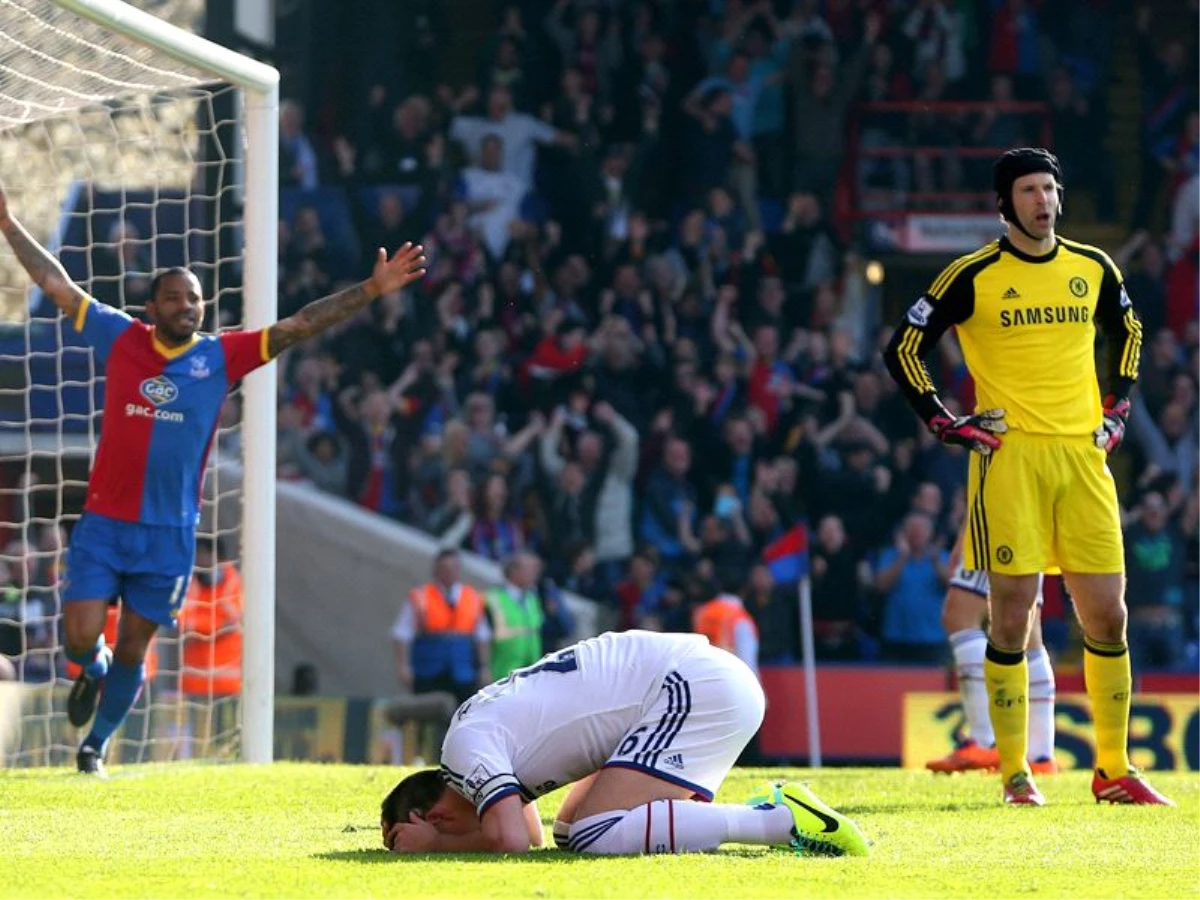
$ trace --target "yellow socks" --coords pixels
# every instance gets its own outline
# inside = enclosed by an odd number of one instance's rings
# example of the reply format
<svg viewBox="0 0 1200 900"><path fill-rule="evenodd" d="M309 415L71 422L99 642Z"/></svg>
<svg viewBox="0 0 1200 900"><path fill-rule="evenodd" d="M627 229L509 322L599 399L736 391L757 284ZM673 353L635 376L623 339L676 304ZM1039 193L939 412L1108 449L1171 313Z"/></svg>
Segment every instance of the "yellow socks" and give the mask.
<svg viewBox="0 0 1200 900"><path fill-rule="evenodd" d="M986 651L984 669L989 701L989 709L999 755L1002 780L1006 782L1017 772L1028 771L1026 760L1028 741L1028 690L1029 678L1027 661L1023 651L1008 651L997 648L989 641Z"/></svg>
<svg viewBox="0 0 1200 900"><path fill-rule="evenodd" d="M1096 768L1102 770L1104 776L1111 779L1122 777L1130 772L1127 749L1132 683L1131 668L1127 645L1123 643L1110 644L1098 642L1084 637L1084 671L1087 691L1092 706L1096 746Z"/></svg>

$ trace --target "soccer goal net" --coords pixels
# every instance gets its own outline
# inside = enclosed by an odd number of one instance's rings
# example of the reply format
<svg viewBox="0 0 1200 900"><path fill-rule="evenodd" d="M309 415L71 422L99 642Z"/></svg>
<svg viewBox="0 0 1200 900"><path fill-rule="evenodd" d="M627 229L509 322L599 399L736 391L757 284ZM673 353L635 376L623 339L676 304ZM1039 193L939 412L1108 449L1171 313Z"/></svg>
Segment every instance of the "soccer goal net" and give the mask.
<svg viewBox="0 0 1200 900"><path fill-rule="evenodd" d="M204 331L260 326L275 319L276 71L114 0L0 0L0 180L11 210L37 239L57 254L73 279L98 301L140 315L155 271L180 264L198 275L209 305ZM60 765L71 759L82 735L67 723L65 699L73 674L61 648L61 576L70 532L82 508L103 405L104 372L72 327L30 282L5 242L0 245L0 765ZM146 689L108 751L110 763L235 756L261 762L270 758L273 673L273 562L274 372L268 367L250 378L228 399L209 458L198 543L198 567L178 629L160 629L150 652ZM106 632L110 645L115 641L115 606Z"/></svg>

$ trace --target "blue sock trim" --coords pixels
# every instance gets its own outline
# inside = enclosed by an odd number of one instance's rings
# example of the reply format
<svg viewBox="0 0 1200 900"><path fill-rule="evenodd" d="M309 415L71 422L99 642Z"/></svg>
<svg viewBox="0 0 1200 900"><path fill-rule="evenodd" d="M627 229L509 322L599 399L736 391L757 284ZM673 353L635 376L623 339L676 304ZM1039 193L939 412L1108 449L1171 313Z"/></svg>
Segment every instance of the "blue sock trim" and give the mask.
<svg viewBox="0 0 1200 900"><path fill-rule="evenodd" d="M86 667L94 661L99 652L99 643L84 653L80 654L74 652L68 647L64 647L65 654L68 660L82 667Z"/></svg>
<svg viewBox="0 0 1200 900"><path fill-rule="evenodd" d="M92 678L103 678L107 674L110 657L102 652L105 647L105 642L102 635L91 648L84 654L73 653L69 648L64 648L67 659L79 666Z"/></svg>
<svg viewBox="0 0 1200 900"><path fill-rule="evenodd" d="M111 652L106 652L105 646L101 643L93 660L85 668L88 675L93 678L105 678L110 668L112 657Z"/></svg>
<svg viewBox="0 0 1200 900"><path fill-rule="evenodd" d="M98 709L90 732L83 743L103 753L111 735L120 727L136 700L145 680L145 664L129 666L115 660L109 667Z"/></svg>

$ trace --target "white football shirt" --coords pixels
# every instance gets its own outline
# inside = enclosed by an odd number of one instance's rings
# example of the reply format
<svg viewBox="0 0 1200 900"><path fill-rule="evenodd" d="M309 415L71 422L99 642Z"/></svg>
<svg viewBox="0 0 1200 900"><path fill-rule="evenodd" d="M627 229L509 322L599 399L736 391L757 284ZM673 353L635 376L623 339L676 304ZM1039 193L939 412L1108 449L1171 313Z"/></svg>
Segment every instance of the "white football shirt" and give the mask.
<svg viewBox="0 0 1200 900"><path fill-rule="evenodd" d="M528 801L597 771L617 752L622 741L661 695L664 680L682 660L709 644L702 635L630 631L600 635L551 654L476 693L459 707L445 738L441 756L443 774L452 787L475 804L480 814L501 798L516 794Z"/></svg>

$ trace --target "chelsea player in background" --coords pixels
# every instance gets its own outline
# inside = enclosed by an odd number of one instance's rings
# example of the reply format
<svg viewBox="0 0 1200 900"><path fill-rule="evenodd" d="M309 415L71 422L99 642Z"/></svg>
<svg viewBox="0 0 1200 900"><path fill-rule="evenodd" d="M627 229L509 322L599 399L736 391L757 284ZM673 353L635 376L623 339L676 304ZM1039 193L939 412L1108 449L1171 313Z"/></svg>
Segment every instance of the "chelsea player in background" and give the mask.
<svg viewBox="0 0 1200 900"><path fill-rule="evenodd" d="M205 311L198 278L185 268L170 268L155 275L146 309L152 327L94 300L69 279L60 262L34 240L9 211L5 194L0 190L0 229L31 279L44 291L93 349L107 376L101 432L83 514L72 533L64 589L63 631L66 655L83 669L68 695L68 719L78 728L96 716L77 754L78 771L102 776L107 741L124 720L142 688L146 650L159 625L174 626L192 573L202 474L224 396L237 381L290 347L348 318L380 296L400 289L425 275L423 247L406 243L391 258L380 248L371 278L347 289L311 302L292 316L261 330L202 335L197 333ZM120 596L121 612L115 648L105 647L103 632L108 602Z"/></svg>

